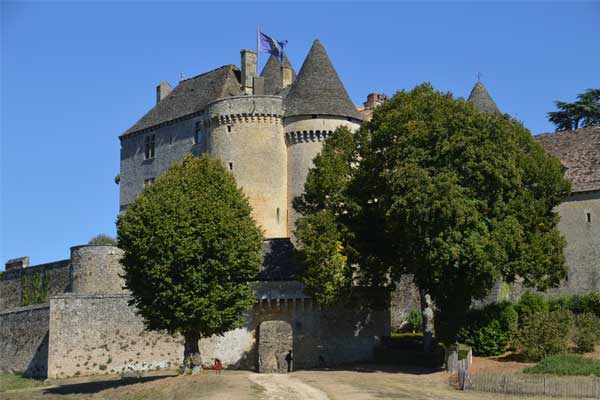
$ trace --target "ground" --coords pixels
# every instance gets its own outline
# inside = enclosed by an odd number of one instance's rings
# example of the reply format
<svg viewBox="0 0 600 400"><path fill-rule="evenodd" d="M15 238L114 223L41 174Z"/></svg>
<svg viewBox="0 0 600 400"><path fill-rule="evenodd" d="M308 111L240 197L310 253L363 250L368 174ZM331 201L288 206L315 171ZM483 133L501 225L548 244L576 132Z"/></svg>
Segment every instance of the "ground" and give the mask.
<svg viewBox="0 0 600 400"><path fill-rule="evenodd" d="M226 371L220 376L209 370L197 376L177 376L171 371L149 373L139 380L121 380L118 376L110 375L91 377L81 377L51 381L41 386L35 386L19 381L14 385L15 377L0 376L0 400L31 400L87 399L160 400L165 399L192 400L230 400L352 400L385 399L453 400L466 399L497 400L499 395L493 394L458 391L451 386L450 376L446 373L410 367L385 368L373 365L355 365L333 370L314 370L300 371L285 375L269 374L258 374L246 371ZM500 396L503 399L535 399L531 397ZM488 368L501 363L505 365L505 361L488 361ZM6 391L10 380L14 389Z"/></svg>

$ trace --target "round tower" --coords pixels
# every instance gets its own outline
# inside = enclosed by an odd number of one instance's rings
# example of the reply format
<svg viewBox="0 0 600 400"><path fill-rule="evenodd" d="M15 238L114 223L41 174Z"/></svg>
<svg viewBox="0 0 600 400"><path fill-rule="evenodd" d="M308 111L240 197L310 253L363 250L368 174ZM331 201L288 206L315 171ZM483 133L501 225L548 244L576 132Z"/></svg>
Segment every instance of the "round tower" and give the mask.
<svg viewBox="0 0 600 400"><path fill-rule="evenodd" d="M71 290L73 293L96 294L111 294L122 293L126 291L124 281L122 277L123 271L120 261L123 255L123 251L117 247L112 245L80 245L71 248Z"/></svg>
<svg viewBox="0 0 600 400"><path fill-rule="evenodd" d="M250 96L230 97L215 101L207 106L206 111L207 118L205 124L208 134L208 151L211 157L221 159L225 165L232 173L248 198L253 209L253 217L263 229L266 238L276 238L287 237L287 155L282 122L283 110L281 96L251 95Z"/></svg>
<svg viewBox="0 0 600 400"><path fill-rule="evenodd" d="M350 99L325 50L319 40L315 40L303 64L296 80L285 99L284 130L288 152L287 156L288 184L288 205L289 209L288 228L288 235L293 236L296 221L299 216L293 209L292 202L295 197L303 193L308 170L313 166L313 159L321 150L323 141L340 126L345 126L353 130L357 129L362 121L362 117Z"/></svg>

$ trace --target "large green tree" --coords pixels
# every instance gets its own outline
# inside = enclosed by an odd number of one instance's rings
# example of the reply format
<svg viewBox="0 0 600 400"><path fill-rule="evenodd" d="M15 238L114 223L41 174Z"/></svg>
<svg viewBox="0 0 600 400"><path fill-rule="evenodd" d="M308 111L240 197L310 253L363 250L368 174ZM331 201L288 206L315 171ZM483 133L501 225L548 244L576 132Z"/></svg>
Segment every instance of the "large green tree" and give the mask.
<svg viewBox="0 0 600 400"><path fill-rule="evenodd" d="M556 229L558 217L553 210L570 191L570 184L563 178L559 161L545 152L522 124L506 115L480 113L468 102L454 99L449 93L440 93L426 83L409 92L400 92L375 111L374 117L354 134L340 128L325 143L308 176L304 194L293 201L295 208L306 215L297 223L297 234L307 267L303 278L308 291L328 302L346 298L353 287L364 286L389 291L400 274L413 274L416 284L431 296L438 310L438 333L450 339L456 330L448 321L460 321L474 299L483 299L499 279L510 282L519 277L526 285L542 289L557 285L566 272L563 250L565 242Z"/></svg>
<svg viewBox="0 0 600 400"><path fill-rule="evenodd" d="M571 130L577 129L583 127L595 126L600 125L600 89L589 89L582 93L577 95L577 100L571 103L560 101L554 101L558 111L548 112L548 118L556 127L556 131Z"/></svg>
<svg viewBox="0 0 600 400"><path fill-rule="evenodd" d="M123 264L126 284L132 295L132 303L143 317L147 328L153 330L166 330L171 333L181 333L185 339L184 360L187 368L200 364L198 342L201 337L220 335L244 324L245 312L251 308L256 298L248 282L254 280L262 265L262 232L251 217L251 208L248 201L236 184L234 177L226 170L220 161L204 156L200 158L186 156L182 161L174 163L168 171L143 191L118 219L118 246L124 250Z"/></svg>

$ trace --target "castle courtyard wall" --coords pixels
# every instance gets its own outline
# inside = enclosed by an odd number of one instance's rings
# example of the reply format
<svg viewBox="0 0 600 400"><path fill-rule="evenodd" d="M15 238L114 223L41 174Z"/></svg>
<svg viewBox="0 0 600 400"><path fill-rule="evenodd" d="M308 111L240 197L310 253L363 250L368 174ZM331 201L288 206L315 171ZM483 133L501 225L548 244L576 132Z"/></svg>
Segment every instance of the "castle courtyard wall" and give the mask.
<svg viewBox="0 0 600 400"><path fill-rule="evenodd" d="M360 307L348 308L341 307L322 309L303 296L300 282L257 282L255 290L259 300L248 314L245 327L228 331L225 335L201 339L199 345L204 365L212 365L218 357L226 367L254 370L258 370L258 328L261 322L275 320L286 321L292 326L294 362L295 368L307 368L325 364L329 365L345 362L372 360L374 348L383 336L389 335L389 315L386 311L374 312ZM71 376L121 372L127 370L143 370L174 367L182 363L183 341L180 335L170 335L166 333L149 332L144 329L142 320L128 304L129 296L125 294L106 295L75 294L52 297L50 308L50 330L48 360L48 376L52 378Z"/></svg>
<svg viewBox="0 0 600 400"><path fill-rule="evenodd" d="M7 270L0 275L0 311L4 311L23 306L23 289L24 285L29 285L29 294L38 295L39 288L33 288L33 277L37 274L39 280L47 279L47 297L63 293L70 290L70 259L50 263L27 267Z"/></svg>
<svg viewBox="0 0 600 400"><path fill-rule="evenodd" d="M39 304L0 312L0 371L21 371L31 376L45 377L47 375L48 357L49 304Z"/></svg>

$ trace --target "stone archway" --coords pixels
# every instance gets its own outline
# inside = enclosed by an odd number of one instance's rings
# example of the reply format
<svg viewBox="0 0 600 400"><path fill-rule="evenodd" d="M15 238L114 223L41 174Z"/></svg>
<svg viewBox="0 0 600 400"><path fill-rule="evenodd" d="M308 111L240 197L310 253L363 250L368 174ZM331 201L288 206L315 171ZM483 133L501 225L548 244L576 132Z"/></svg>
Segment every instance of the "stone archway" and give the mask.
<svg viewBox="0 0 600 400"><path fill-rule="evenodd" d="M289 322L280 320L263 321L259 326L258 337L258 373L288 373L289 352L293 350L293 332L292 327Z"/></svg>

